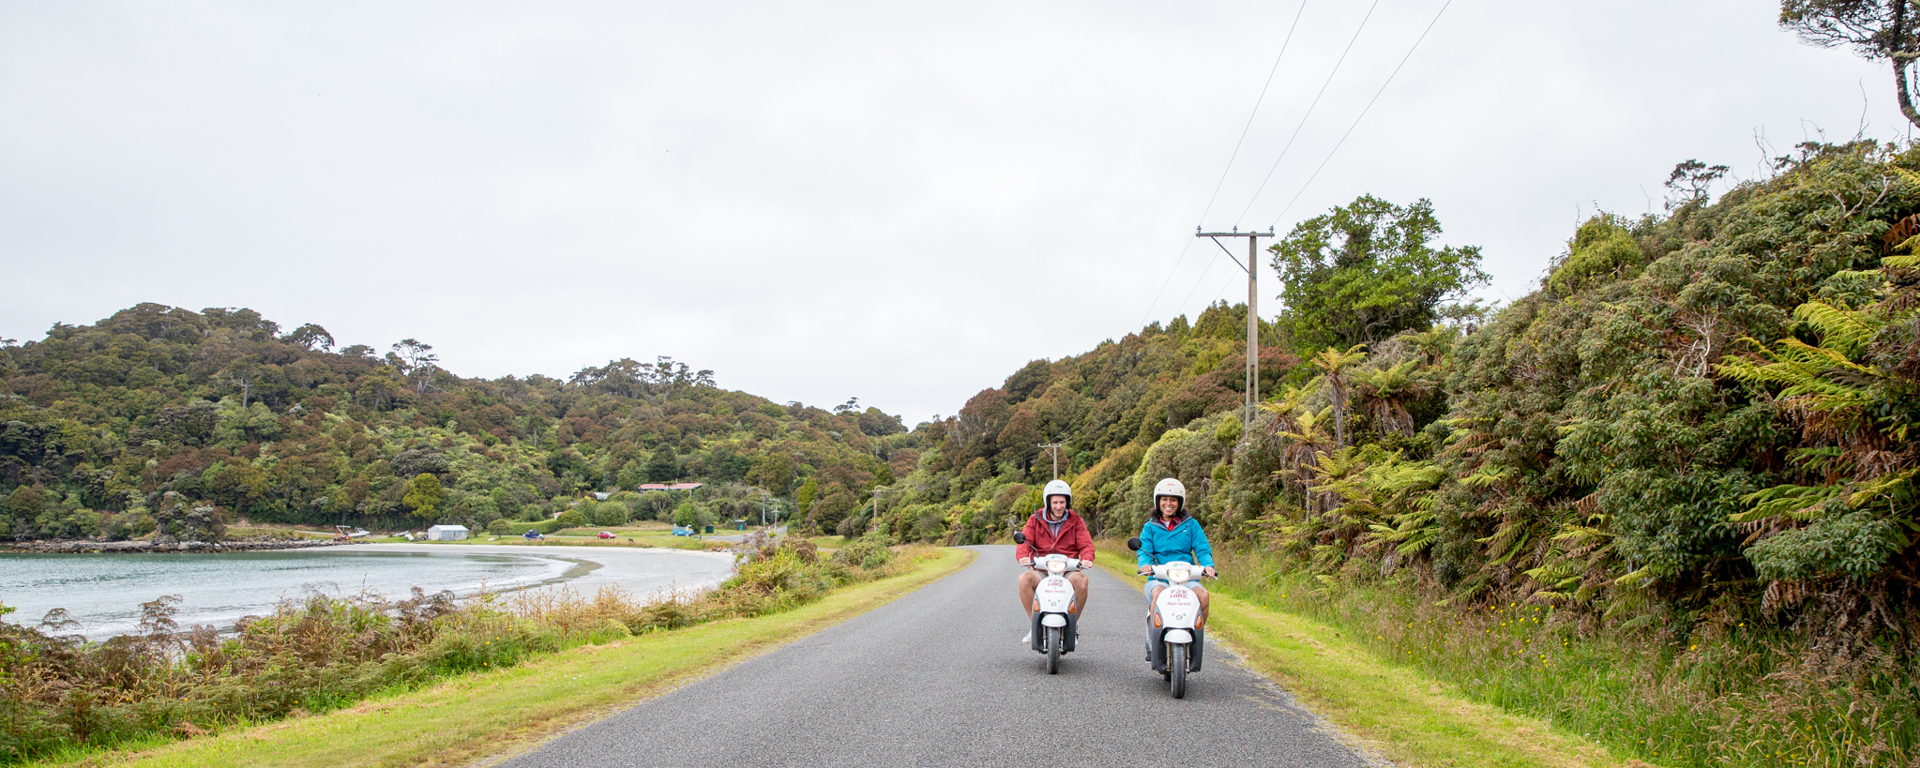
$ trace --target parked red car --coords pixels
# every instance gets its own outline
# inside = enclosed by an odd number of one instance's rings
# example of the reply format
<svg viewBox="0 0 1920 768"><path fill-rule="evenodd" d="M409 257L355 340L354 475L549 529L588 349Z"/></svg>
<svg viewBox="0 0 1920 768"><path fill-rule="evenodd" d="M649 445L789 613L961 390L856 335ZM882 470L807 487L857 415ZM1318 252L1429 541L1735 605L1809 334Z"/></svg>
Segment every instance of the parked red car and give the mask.
<svg viewBox="0 0 1920 768"><path fill-rule="evenodd" d="M603 539L611 539L616 538L616 534L609 532L603 531L598 534L598 538Z"/></svg>

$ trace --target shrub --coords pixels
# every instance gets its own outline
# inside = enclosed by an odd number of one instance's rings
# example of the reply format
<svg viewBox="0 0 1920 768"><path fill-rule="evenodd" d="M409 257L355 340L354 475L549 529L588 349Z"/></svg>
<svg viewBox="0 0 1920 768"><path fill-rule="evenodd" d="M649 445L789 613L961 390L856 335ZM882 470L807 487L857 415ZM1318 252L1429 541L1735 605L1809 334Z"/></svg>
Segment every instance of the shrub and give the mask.
<svg viewBox="0 0 1920 768"><path fill-rule="evenodd" d="M595 526L610 527L623 525L628 522L629 511L626 505L617 501L600 502L594 509L590 519Z"/></svg>

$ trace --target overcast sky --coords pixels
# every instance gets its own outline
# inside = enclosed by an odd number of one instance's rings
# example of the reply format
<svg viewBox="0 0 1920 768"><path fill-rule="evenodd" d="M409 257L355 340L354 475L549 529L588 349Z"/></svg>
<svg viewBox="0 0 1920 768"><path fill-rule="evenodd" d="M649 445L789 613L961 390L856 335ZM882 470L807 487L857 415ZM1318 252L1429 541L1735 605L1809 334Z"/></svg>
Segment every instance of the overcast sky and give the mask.
<svg viewBox="0 0 1920 768"><path fill-rule="evenodd" d="M1287 228L1367 191L1402 204L1430 197L1452 244L1482 246L1497 302L1525 295L1585 215L1659 210L1667 172L1685 158L1729 165L1745 179L1804 139L1907 138L1884 66L1804 44L1776 26L1771 2L1452 2L1383 93L1380 89L1445 0L1224 2L712 3L0 3L0 338L39 339L53 322L91 323L138 302L255 308L286 328L318 322L344 344L424 340L461 376L561 375L614 358L667 355L715 372L721 386L828 407L853 396L913 421L951 412L1031 359L1063 357L1220 299L1245 300L1245 276L1192 228ZM1237 157L1227 164L1296 15L1299 23ZM1263 267L1263 314L1278 312L1273 271ZM1336 153L1328 154L1376 93L1381 95Z"/></svg>

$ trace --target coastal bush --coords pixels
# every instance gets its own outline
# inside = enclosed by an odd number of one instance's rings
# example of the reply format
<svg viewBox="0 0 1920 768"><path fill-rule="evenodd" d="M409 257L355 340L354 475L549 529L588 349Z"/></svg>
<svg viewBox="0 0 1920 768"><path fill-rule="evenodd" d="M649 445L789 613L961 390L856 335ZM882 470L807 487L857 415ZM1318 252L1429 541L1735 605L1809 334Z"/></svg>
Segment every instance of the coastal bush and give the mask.
<svg viewBox="0 0 1920 768"><path fill-rule="evenodd" d="M595 525L605 527L613 527L628 524L629 509L624 503L617 501L600 502L592 511L591 522Z"/></svg>
<svg viewBox="0 0 1920 768"><path fill-rule="evenodd" d="M1414 571L1404 568L1383 576L1378 566L1358 560L1331 574L1303 568L1283 554L1217 549L1220 593L1328 623L1369 647L1386 664L1411 667L1500 707L1536 716L1609 745L1616 753L1664 766L1816 766L1823 768L1914 765L1920 754L1920 662L1895 657L1887 646L1869 645L1838 657L1810 657L1796 633L1726 612L1695 628L1669 623L1643 628L1607 627L1585 612L1548 603L1513 600L1470 606L1432 600Z"/></svg>
<svg viewBox="0 0 1920 768"><path fill-rule="evenodd" d="M449 676L522 664L547 653L720 619L760 616L815 601L838 586L901 573L935 550L922 546L907 547L899 558L873 538L857 560L822 559L810 542L796 538L754 550L733 578L706 593L676 592L640 598L610 586L587 598L567 588L457 600L448 591L429 595L418 589L397 600L370 593L336 596L315 593L280 602L271 614L243 620L226 636L204 626L181 628L174 619L175 597L145 603L138 631L96 643L64 631L70 624L57 609L35 627L0 621L0 766L75 747L106 747L154 738L216 732L226 727L342 708L380 691L409 689ZM15 610L0 604L0 617Z"/></svg>

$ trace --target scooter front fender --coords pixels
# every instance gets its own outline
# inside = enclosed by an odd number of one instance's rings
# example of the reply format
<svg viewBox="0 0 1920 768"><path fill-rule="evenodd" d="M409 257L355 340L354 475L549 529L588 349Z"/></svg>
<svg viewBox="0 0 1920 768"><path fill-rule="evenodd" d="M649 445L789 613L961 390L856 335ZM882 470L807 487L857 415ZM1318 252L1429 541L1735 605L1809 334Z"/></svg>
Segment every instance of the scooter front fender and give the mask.
<svg viewBox="0 0 1920 768"><path fill-rule="evenodd" d="M1064 627L1062 649L1062 653L1070 653L1076 650L1077 640L1077 616L1073 614L1045 613L1035 613L1030 616L1030 627L1032 634L1030 648L1036 652L1046 653L1045 640L1046 630L1051 627Z"/></svg>
<svg viewBox="0 0 1920 768"><path fill-rule="evenodd" d="M1153 671L1157 673L1165 672L1167 665L1167 646L1169 642L1176 642L1173 638L1175 632L1192 632L1188 644L1188 672L1197 672L1201 670L1205 651L1205 632L1201 629L1185 630L1156 628L1148 625L1148 660Z"/></svg>

